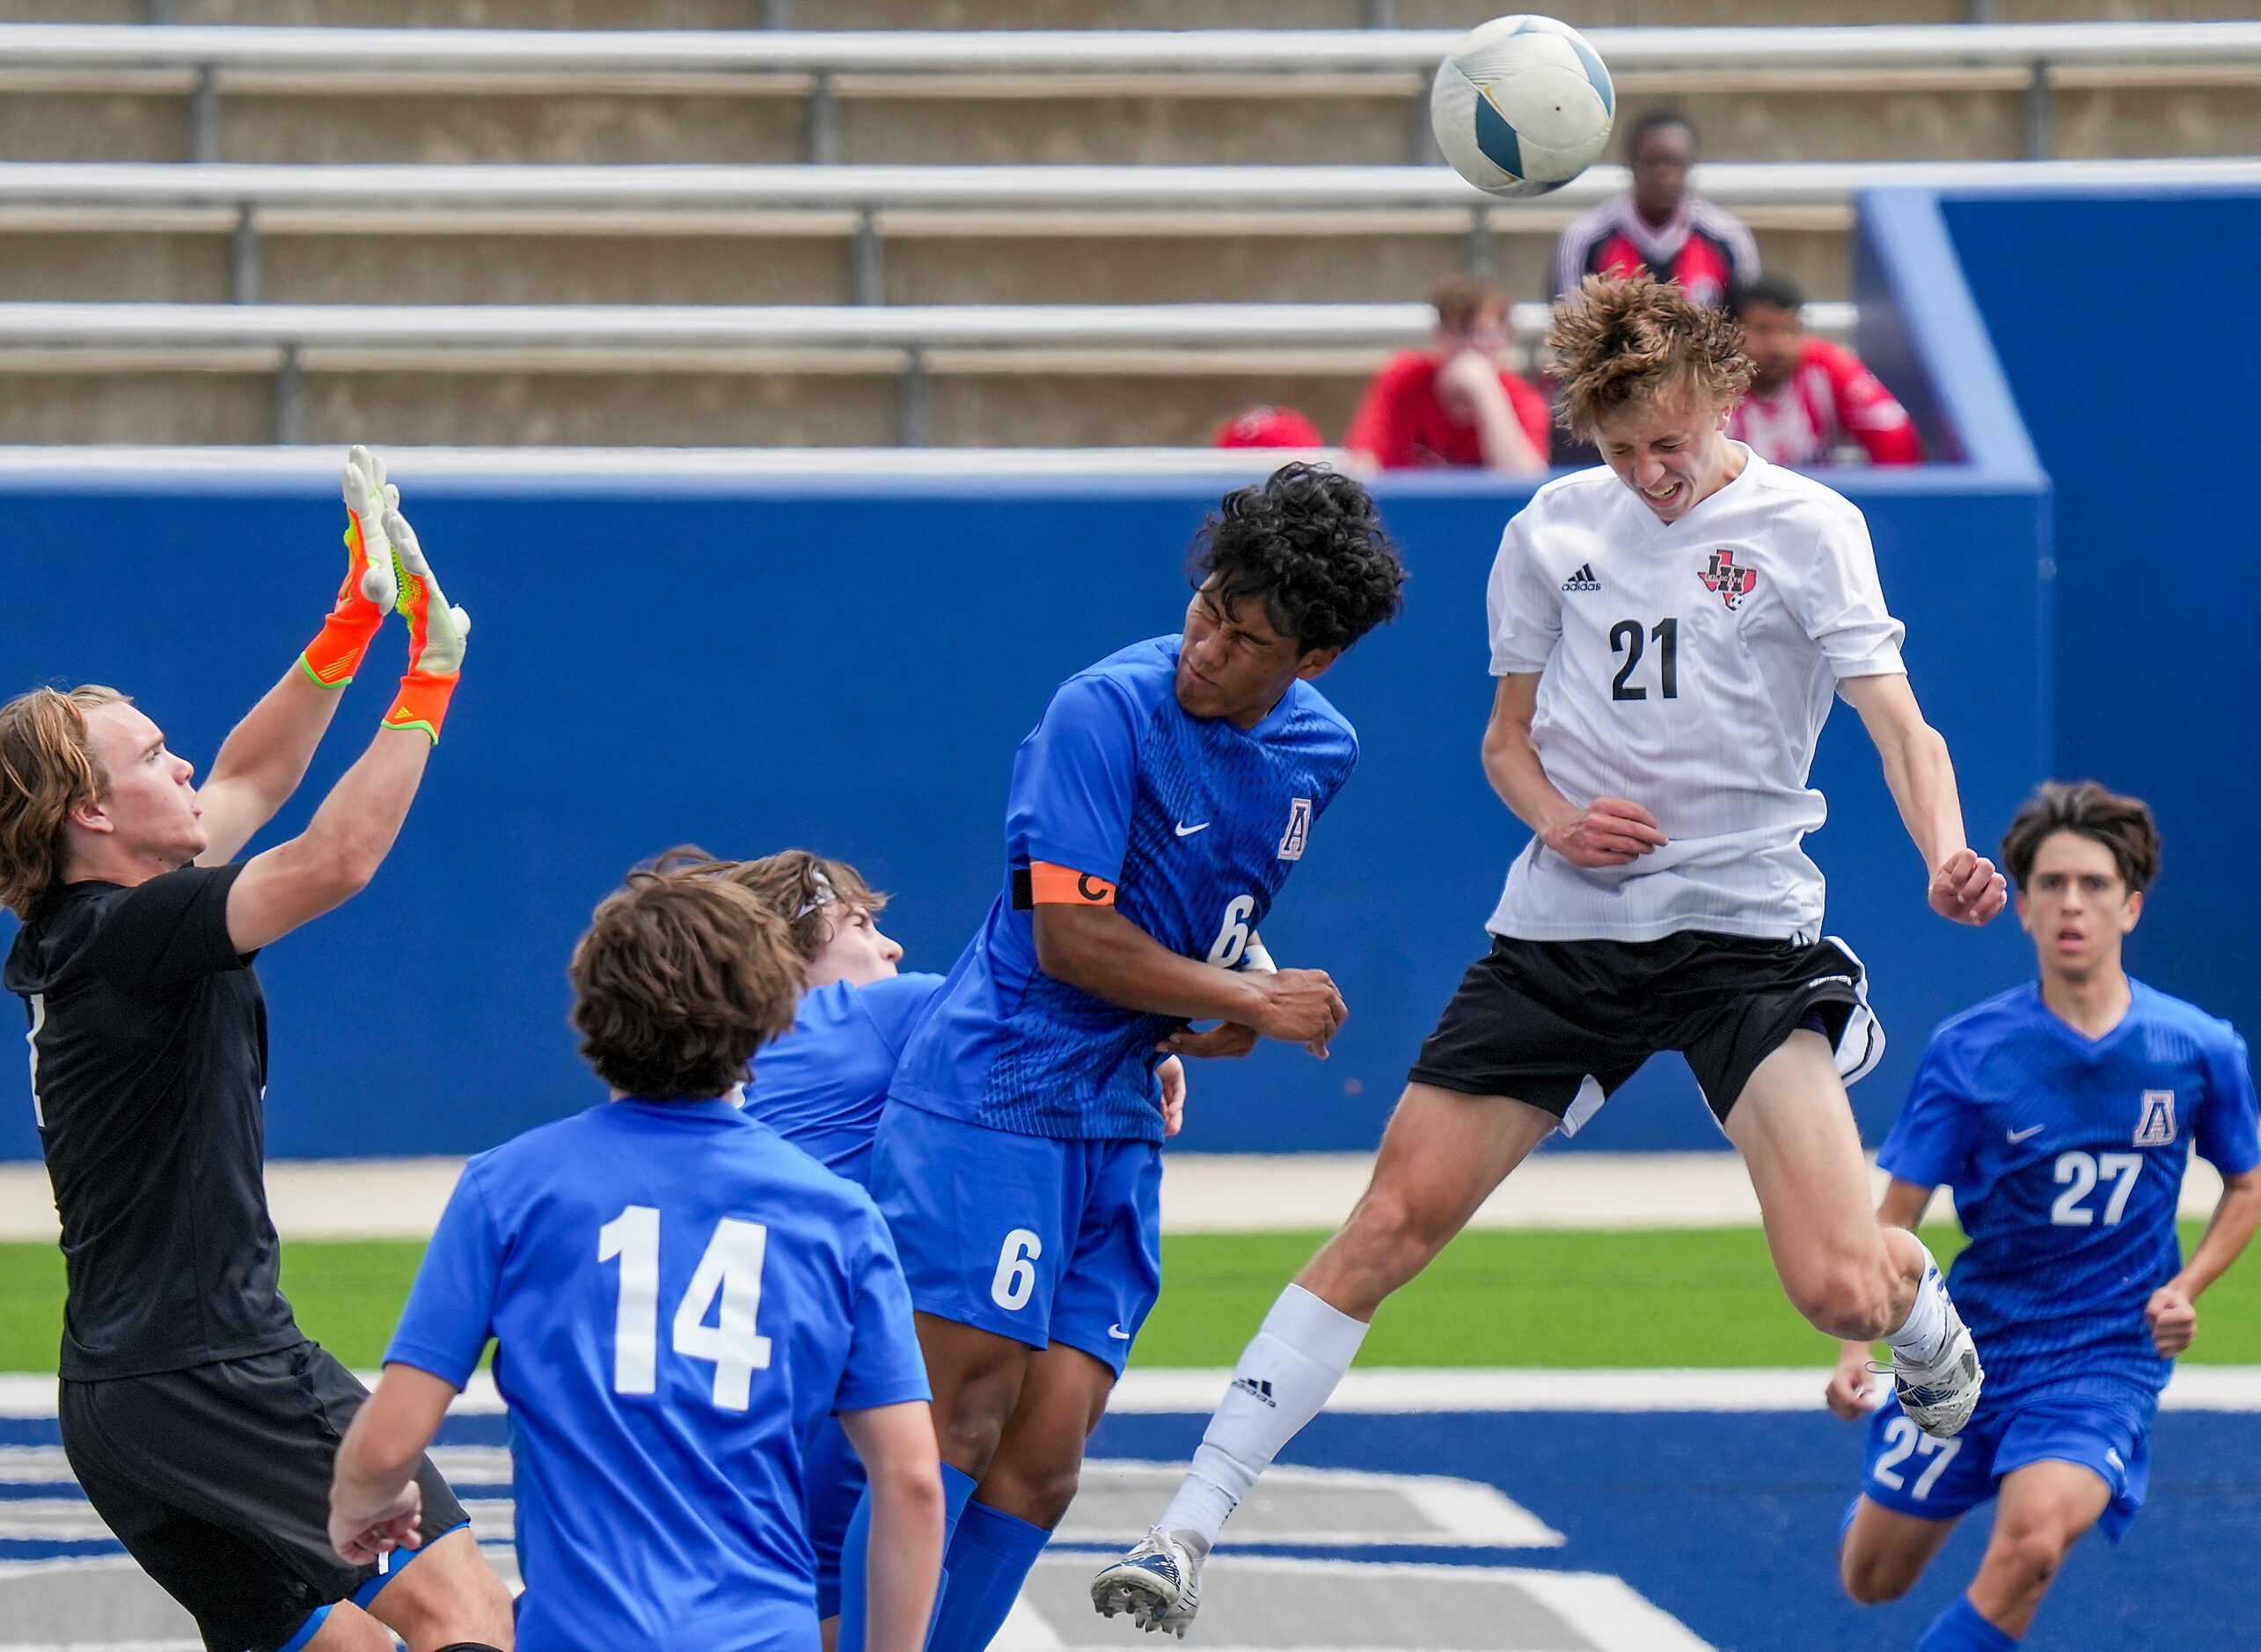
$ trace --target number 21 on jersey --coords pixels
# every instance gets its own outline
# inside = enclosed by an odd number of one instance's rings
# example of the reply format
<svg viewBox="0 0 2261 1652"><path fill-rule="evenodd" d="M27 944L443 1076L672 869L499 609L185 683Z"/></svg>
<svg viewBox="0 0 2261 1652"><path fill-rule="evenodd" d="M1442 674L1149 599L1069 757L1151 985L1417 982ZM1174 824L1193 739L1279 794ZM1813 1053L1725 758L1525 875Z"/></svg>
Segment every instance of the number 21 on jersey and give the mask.
<svg viewBox="0 0 2261 1652"><path fill-rule="evenodd" d="M677 1356L713 1363L712 1400L718 1408L743 1412L750 1405L751 1373L771 1364L772 1340L756 1332L767 1235L764 1224L727 1217L719 1221L672 1319L671 1345ZM620 1262L614 1331L614 1392L626 1395L653 1395L657 1386L661 1213L655 1207L631 1204L598 1231L598 1263Z"/></svg>

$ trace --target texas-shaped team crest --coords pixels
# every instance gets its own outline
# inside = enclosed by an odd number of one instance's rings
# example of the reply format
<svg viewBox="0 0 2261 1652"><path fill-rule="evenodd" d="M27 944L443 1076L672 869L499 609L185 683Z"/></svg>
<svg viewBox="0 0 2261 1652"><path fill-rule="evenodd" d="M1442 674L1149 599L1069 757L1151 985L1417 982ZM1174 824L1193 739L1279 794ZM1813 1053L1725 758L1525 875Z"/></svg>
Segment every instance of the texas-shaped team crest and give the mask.
<svg viewBox="0 0 2261 1652"><path fill-rule="evenodd" d="M1736 566L1731 550L1719 549L1712 552L1707 566L1699 574L1706 588L1719 596L1730 611L1736 610L1743 598L1754 590L1759 577L1755 569Z"/></svg>

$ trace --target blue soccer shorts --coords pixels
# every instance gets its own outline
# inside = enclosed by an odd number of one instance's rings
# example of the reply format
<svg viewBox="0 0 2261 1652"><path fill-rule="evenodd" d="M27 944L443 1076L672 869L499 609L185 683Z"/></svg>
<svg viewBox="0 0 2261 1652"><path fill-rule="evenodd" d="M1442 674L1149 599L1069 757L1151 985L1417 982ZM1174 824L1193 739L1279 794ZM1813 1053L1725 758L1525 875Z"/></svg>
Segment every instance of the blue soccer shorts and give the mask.
<svg viewBox="0 0 2261 1652"><path fill-rule="evenodd" d="M1064 1139L1007 1132L928 1112L897 1101L885 1108L874 1145L870 1189L893 1234L916 1309L1043 1349L1055 1341L1079 1349L1121 1374L1133 1341L1160 1293L1160 1144L1130 1140Z"/></svg>
<svg viewBox="0 0 2261 1652"><path fill-rule="evenodd" d="M821 1421L803 1456L804 1502L809 1533L816 1557L818 1619L836 1617L840 1610L840 1561L847 1527L868 1481L866 1472L837 1415Z"/></svg>
<svg viewBox="0 0 2261 1652"><path fill-rule="evenodd" d="M2111 1498L2097 1526L2115 1544L2126 1531L2148 1495L2149 1471L2148 1438L2153 1408L2131 1402L2086 1397L2053 1397L2046 1390L1999 1403L1988 1399L1960 1433L1947 1441L1934 1441L1902 1414L1896 1399L1888 1399L1871 1417L1863 1464L1862 1494L1884 1508L1924 1519L1952 1519L1994 1495L2001 1477L2043 1459L2069 1462L2093 1471L2110 1488Z"/></svg>

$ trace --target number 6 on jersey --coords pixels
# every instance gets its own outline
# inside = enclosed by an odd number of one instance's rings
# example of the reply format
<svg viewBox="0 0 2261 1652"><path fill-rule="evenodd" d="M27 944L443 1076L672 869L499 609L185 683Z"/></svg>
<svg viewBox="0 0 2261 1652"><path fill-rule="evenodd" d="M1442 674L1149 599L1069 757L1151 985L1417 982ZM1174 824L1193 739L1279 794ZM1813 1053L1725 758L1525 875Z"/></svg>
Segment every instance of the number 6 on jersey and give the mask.
<svg viewBox="0 0 2261 1652"><path fill-rule="evenodd" d="M712 1400L718 1408L744 1412L750 1404L751 1372L771 1365L772 1339L756 1332L767 1232L764 1224L735 1218L720 1219L672 1319L671 1344L676 1354L714 1363ZM623 1394L653 1394L656 1389L661 1214L655 1207L631 1204L599 1230L598 1261L620 1261L615 1324L614 1392Z"/></svg>

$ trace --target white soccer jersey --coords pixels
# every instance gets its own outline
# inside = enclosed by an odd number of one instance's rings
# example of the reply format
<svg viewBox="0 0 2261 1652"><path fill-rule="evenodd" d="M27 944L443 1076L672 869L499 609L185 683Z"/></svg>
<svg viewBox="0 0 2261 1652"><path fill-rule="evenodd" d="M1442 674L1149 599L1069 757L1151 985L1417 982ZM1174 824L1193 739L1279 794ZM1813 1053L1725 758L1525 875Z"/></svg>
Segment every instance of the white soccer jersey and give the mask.
<svg viewBox="0 0 2261 1652"><path fill-rule="evenodd" d="M1857 508L1827 486L1749 454L1741 474L1672 524L1662 522L1606 467L1549 482L1509 524L1490 579L1489 611L1494 675L1540 673L1532 734L1546 777L1575 804L1620 796L1650 809L1671 842L1625 867L1584 870L1533 841L1515 861L1489 928L1499 935L1535 939L1650 939L1687 930L1774 939L1819 934L1825 880L1799 842L1826 818L1825 798L1807 785L1811 764L1840 678L1900 673L1903 626L1886 611L1865 522Z"/></svg>

